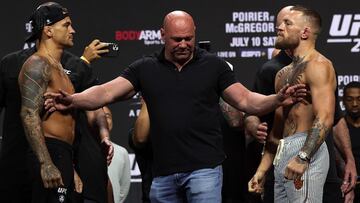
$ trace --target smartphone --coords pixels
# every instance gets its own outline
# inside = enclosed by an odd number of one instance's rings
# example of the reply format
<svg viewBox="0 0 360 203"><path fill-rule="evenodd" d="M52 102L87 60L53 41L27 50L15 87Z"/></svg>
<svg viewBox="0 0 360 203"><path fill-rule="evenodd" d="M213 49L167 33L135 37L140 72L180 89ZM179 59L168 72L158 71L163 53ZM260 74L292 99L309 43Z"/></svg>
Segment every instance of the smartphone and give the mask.
<svg viewBox="0 0 360 203"><path fill-rule="evenodd" d="M209 41L199 41L198 43L198 47L204 49L209 52L210 52L211 48L211 42Z"/></svg>
<svg viewBox="0 0 360 203"><path fill-rule="evenodd" d="M104 53L100 56L107 57L117 57L119 54L119 48L118 44L112 42L110 43L102 42L107 44L109 45L105 47L102 49L107 49L110 51L106 53Z"/></svg>

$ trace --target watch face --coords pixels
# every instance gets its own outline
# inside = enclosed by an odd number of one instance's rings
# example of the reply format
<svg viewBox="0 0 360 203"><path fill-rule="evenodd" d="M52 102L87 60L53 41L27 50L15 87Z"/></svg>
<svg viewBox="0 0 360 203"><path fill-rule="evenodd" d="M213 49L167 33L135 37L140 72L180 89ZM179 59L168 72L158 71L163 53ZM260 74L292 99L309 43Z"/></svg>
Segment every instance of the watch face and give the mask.
<svg viewBox="0 0 360 203"><path fill-rule="evenodd" d="M300 159L304 160L308 160L307 153L305 152L300 151L299 154L298 153Z"/></svg>

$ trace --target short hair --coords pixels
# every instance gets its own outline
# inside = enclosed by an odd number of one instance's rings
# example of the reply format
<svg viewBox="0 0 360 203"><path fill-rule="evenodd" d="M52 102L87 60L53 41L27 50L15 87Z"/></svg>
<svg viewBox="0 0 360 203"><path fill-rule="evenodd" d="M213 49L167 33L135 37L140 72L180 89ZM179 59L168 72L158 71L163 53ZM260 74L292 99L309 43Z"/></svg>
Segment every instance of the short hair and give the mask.
<svg viewBox="0 0 360 203"><path fill-rule="evenodd" d="M305 17L307 18L308 22L309 22L313 25L315 29L314 33L315 35L319 35L321 33L322 25L322 20L320 14L316 11L310 8L305 7L305 6L300 5L296 5L292 7L291 6L290 10L294 10L297 11L302 12Z"/></svg>
<svg viewBox="0 0 360 203"><path fill-rule="evenodd" d="M343 91L344 95L345 96L347 89L354 88L359 88L360 90L360 82L358 81L353 81L349 83L345 86Z"/></svg>

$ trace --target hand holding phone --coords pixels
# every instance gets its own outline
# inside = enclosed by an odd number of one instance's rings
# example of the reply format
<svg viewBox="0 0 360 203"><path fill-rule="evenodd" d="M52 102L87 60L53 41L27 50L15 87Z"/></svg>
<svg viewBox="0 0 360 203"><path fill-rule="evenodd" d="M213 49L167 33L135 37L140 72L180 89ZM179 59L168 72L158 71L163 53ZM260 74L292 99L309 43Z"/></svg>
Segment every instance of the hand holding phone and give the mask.
<svg viewBox="0 0 360 203"><path fill-rule="evenodd" d="M119 54L119 48L118 44L111 42L112 43L103 42L101 42L106 44L108 45L101 49L108 49L109 51L100 55L103 57L117 57Z"/></svg>

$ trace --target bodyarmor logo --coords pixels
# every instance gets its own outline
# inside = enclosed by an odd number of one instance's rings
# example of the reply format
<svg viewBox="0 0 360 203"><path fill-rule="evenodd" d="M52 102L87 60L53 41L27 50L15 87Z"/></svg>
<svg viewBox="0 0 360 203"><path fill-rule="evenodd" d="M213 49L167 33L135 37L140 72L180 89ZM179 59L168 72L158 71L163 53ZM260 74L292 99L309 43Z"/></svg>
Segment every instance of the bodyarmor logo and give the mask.
<svg viewBox="0 0 360 203"><path fill-rule="evenodd" d="M351 52L360 52L360 35L359 37L360 29L360 14L334 14L332 20L329 32L330 37L332 38L328 38L327 42L330 43L354 43L354 45L351 49Z"/></svg>
<svg viewBox="0 0 360 203"><path fill-rule="evenodd" d="M161 40L161 34L160 30L117 30L119 31L115 31L115 40L120 41L144 41L144 44L147 45L156 45L163 44L163 42Z"/></svg>

